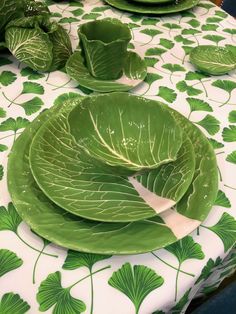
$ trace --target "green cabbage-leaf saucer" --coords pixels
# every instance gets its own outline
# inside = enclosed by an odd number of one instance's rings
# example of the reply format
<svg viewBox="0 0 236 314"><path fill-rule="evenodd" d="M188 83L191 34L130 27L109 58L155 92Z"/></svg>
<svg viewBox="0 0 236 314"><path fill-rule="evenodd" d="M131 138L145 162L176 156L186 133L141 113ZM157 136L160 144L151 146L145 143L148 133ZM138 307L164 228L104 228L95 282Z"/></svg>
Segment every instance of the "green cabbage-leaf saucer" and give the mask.
<svg viewBox="0 0 236 314"><path fill-rule="evenodd" d="M236 57L228 48L224 47L218 47L211 45L200 45L191 50L190 55L190 60L193 65L199 70L207 74L214 75L223 75L236 68Z"/></svg>
<svg viewBox="0 0 236 314"><path fill-rule="evenodd" d="M147 69L146 65L144 61L137 53L129 51L127 52L127 56L123 70L123 75L119 79L113 80L101 80L96 78L91 75L86 65L84 57L81 50L77 50L68 60L66 66L66 70L69 76L76 81L82 86L94 91L101 92L127 91L135 87L142 82L145 78L147 74Z"/></svg>

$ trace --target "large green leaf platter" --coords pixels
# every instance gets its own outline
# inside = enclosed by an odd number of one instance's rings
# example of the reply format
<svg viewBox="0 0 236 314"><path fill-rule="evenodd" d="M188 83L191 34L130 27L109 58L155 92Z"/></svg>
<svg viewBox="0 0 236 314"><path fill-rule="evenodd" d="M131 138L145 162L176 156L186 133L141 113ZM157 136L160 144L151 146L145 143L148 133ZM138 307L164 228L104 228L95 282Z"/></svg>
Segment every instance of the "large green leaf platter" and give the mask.
<svg viewBox="0 0 236 314"><path fill-rule="evenodd" d="M83 150L75 142L70 132L71 128L68 124L71 116L77 117L74 112L73 107L87 107L86 100L97 102L97 97L87 97L84 101L80 100L81 104L75 101L66 116L58 116L44 124L34 138L31 146L30 155L30 163L33 174L39 186L50 199L61 207L72 213L85 218L99 221L122 222L139 220L151 217L171 207L184 195L192 180L194 170L195 160L192 146L189 140L185 141L178 154L177 158L173 164L168 163L151 172L155 180L151 180L151 174L148 180L148 186L145 186L147 175L145 174L140 177L143 178L141 185L134 177L128 177L123 175L119 175L120 169L100 162L98 164L94 158L88 155L84 155ZM123 96L127 97L127 94L116 93L111 96L122 99ZM68 147L68 142L71 149L64 151L64 147ZM109 101L109 96L101 96L102 100L107 97ZM123 161L117 158L117 163ZM87 122L84 121L87 129ZM69 113L69 120L67 117ZM67 126L63 128L60 126Z"/></svg>
<svg viewBox="0 0 236 314"><path fill-rule="evenodd" d="M213 75L221 75L226 74L230 71L236 69L236 56L228 48L224 47L218 47L210 45L200 45L191 50L190 55L190 60L193 65L199 70L205 73Z"/></svg>
<svg viewBox="0 0 236 314"><path fill-rule="evenodd" d="M141 83L145 78L147 74L147 68L145 62L137 53L130 51L127 52L125 63L123 70L123 75L119 79L113 80L103 80L93 77L86 65L85 59L81 50L78 50L71 55L66 64L66 70L68 75L82 86L94 91L107 93L108 92L123 91L127 91L135 87Z"/></svg>
<svg viewBox="0 0 236 314"><path fill-rule="evenodd" d="M122 223L105 223L82 219L71 214L56 205L40 190L32 175L29 164L29 149L33 138L42 124L47 123L48 118L58 112L58 107L54 108L40 115L22 134L15 143L9 158L8 171L8 185L12 200L21 216L37 233L53 242L71 249L88 252L110 254L132 254L150 251L167 245L181 238L195 229L208 214L214 202L218 188L217 169L214 152L208 141L198 128L194 126L177 112L170 110L187 133L193 145L196 158L196 167L194 173L194 179L178 206L174 209L169 209L152 218L134 222ZM63 109L59 112L60 119L57 126L52 124L55 132L59 125L63 127L56 131L65 136L66 116L71 110L66 102L67 110ZM65 137L63 148L73 164L73 157L68 154L71 149L72 138ZM204 181L205 189L200 193ZM145 180L141 183L145 186ZM70 171L66 171L68 176ZM196 200L196 205L192 206ZM60 177L60 171L57 176Z"/></svg>

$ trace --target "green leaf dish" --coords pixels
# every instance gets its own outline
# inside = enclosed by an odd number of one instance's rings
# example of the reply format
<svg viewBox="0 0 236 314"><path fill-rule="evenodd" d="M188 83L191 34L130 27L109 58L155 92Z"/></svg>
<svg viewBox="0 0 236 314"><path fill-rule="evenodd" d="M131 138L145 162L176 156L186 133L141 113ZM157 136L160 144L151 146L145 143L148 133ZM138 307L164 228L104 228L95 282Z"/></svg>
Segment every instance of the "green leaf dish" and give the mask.
<svg viewBox="0 0 236 314"><path fill-rule="evenodd" d="M127 54L122 77L116 80L101 80L94 77L90 74L89 70L86 65L84 58L81 51L77 51L72 54L66 64L66 70L68 75L82 86L94 91L108 93L106 92L124 91L128 91L133 88L140 84L145 78L147 74L147 69L145 61L137 54L133 52L129 51Z"/></svg>
<svg viewBox="0 0 236 314"><path fill-rule="evenodd" d="M230 71L236 69L236 57L228 48L212 46L213 45L201 45L191 50L190 55L190 62L199 70L207 74L216 75L221 75L226 74Z"/></svg>
<svg viewBox="0 0 236 314"><path fill-rule="evenodd" d="M154 101L124 93L113 93L111 94L87 97L77 106L70 113L68 119L71 134L73 135L79 147L86 152L89 156L98 160L108 165L113 166L116 174L120 174L117 167L124 168L124 175L127 168L128 174L156 168L161 165L175 160L178 152L182 144L182 131L166 108Z"/></svg>
<svg viewBox="0 0 236 314"><path fill-rule="evenodd" d="M127 46L132 37L129 27L117 19L106 18L106 19L97 20L83 24L79 28L78 33L80 40L80 45L85 57L86 63L90 73L93 77L104 80L115 80L122 76L122 72L124 67L125 61L127 54Z"/></svg>
<svg viewBox="0 0 236 314"><path fill-rule="evenodd" d="M37 185L32 175L29 164L29 150L33 138L41 126L51 117L59 111L60 107L56 106L43 113L30 124L15 142L9 158L8 167L8 187L13 202L17 210L26 223L36 232L47 239L57 244L71 249L90 253L107 254L136 254L151 251L166 246L185 236L199 226L202 220L206 218L216 198L218 187L217 167L214 152L211 145L199 129L181 115L173 110L169 109L187 133L193 145L196 156L196 166L194 174L194 179L185 195L175 210L170 209L152 218L134 222L124 223L103 223L79 218L65 211L49 200ZM206 178L206 184L201 194L201 190ZM65 103L65 107L69 104Z"/></svg>
<svg viewBox="0 0 236 314"><path fill-rule="evenodd" d="M164 165L151 173L147 181L147 175L140 176L141 184L134 178L125 176L120 176L114 172L114 168L100 163L98 165L93 158L83 154L83 150L77 145L70 133L70 129L67 123L69 114L73 115L73 107L78 106L78 99L70 108L68 104L67 113L61 114L45 123L34 138L31 148L30 158L31 168L34 176L40 187L44 192L52 201L73 214L89 219L103 221L122 222L140 220L145 218L152 217L174 205L184 194L187 190L192 180L194 171L194 158L193 149L189 140L185 141L183 146L178 153L177 160L173 163ZM66 142L70 143L70 150L69 154L59 153L66 145ZM117 93L117 97L122 97L122 93ZM52 143L55 150L51 151ZM69 171L67 176L64 174ZM176 167L175 171L172 167Z"/></svg>
<svg viewBox="0 0 236 314"><path fill-rule="evenodd" d="M154 15L162 14L166 14L175 13L190 9L198 4L199 0L182 0L178 2L170 3L164 4L166 3L160 4L150 5L132 2L127 0L104 0L105 2L114 7L125 11L138 13L147 14L156 14Z"/></svg>

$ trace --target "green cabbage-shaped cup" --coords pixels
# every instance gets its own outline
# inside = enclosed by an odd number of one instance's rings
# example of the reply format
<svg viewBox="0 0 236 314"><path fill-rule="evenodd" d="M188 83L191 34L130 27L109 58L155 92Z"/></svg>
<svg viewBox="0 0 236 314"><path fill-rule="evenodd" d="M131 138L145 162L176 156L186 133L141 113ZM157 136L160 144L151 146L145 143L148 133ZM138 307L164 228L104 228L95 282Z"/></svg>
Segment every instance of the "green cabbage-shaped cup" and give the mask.
<svg viewBox="0 0 236 314"><path fill-rule="evenodd" d="M132 37L129 27L118 20L109 18L107 19L98 20L83 24L79 27L78 33L80 40L80 44L85 57L87 67L90 71L91 75L99 79L107 80L116 79L121 76L127 54L127 46Z"/></svg>
<svg viewBox="0 0 236 314"><path fill-rule="evenodd" d="M34 70L41 71L53 71L63 67L71 54L72 50L70 39L64 28L57 23L50 21L48 16L37 16L23 17L14 20L7 24L5 34L5 38L6 46L10 51L19 61L24 63Z"/></svg>

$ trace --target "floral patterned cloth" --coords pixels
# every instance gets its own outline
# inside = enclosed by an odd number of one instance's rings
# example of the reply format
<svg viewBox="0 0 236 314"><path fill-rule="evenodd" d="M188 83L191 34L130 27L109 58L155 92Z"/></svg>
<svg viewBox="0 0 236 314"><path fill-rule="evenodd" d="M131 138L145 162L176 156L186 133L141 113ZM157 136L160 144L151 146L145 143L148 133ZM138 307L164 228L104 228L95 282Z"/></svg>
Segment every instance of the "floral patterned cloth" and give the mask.
<svg viewBox="0 0 236 314"><path fill-rule="evenodd" d="M0 55L0 300L0 314L18 314L56 313L71 314L75 313L118 314L184 313L191 300L196 296L209 293L218 286L223 279L236 269L236 252L234 247L236 236L236 199L235 194L236 152L235 148L236 136L236 115L235 100L236 94L235 71L221 77L209 77L200 73L190 64L188 55L193 46L200 44L227 45L235 54L236 30L236 21L210 2L201 0L195 8L175 15L151 17L125 13L111 7L98 0L56 3L47 1L55 18L69 31L75 49L77 42L77 28L80 23L104 17L115 17L130 25L134 39L128 48L133 49L145 58L148 68L148 74L144 83L130 92L164 102L183 114L200 128L209 139L215 150L219 167L220 187L215 205L205 222L195 231L180 241L160 250L146 254L129 256L108 256L88 254L70 251L52 244L33 233L18 215L9 197L6 180L8 154L15 139L32 120L43 110L70 97L69 93L90 94L91 92L79 86L62 71L47 74L34 72L23 64L19 64L11 55Z"/></svg>

